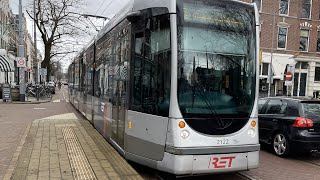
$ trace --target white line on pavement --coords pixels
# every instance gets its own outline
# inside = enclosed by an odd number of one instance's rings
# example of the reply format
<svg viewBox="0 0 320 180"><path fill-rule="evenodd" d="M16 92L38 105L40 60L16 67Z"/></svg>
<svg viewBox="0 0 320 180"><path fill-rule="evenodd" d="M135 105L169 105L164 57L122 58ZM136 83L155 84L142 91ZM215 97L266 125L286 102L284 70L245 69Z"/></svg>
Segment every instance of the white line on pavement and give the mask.
<svg viewBox="0 0 320 180"><path fill-rule="evenodd" d="M61 88L63 94L63 98L66 99L65 96L64 92L64 88Z"/></svg>
<svg viewBox="0 0 320 180"><path fill-rule="evenodd" d="M45 110L47 108L34 108L34 110Z"/></svg>

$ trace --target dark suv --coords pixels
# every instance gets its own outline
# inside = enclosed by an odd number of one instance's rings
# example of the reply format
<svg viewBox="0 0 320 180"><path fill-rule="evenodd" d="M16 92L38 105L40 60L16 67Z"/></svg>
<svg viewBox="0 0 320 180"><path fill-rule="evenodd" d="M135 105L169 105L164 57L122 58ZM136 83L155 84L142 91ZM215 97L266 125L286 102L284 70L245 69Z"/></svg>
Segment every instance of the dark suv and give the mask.
<svg viewBox="0 0 320 180"><path fill-rule="evenodd" d="M271 145L275 154L282 157L288 155L291 151L300 152L315 152L320 151L320 101L297 98L277 97L272 97L268 98L263 98L259 100L259 138L261 142Z"/></svg>

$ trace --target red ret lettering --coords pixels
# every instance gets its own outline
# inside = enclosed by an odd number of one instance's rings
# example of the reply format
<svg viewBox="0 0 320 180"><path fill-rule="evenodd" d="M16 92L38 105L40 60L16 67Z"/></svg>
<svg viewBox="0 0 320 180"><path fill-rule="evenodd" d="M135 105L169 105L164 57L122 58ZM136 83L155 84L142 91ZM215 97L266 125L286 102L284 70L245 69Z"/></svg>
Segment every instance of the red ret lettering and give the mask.
<svg viewBox="0 0 320 180"><path fill-rule="evenodd" d="M233 159L235 159L235 156L226 156L228 157L223 157L217 158L219 157L210 158L209 164L208 168L210 168L211 165L215 166L213 167L217 169L222 168L231 167Z"/></svg>

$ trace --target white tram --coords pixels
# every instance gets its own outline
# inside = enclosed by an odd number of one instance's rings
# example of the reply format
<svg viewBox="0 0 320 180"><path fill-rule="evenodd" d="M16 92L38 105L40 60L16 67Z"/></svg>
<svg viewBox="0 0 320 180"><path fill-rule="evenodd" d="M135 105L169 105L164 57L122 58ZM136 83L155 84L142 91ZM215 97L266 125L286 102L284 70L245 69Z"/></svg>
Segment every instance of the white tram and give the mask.
<svg viewBox="0 0 320 180"><path fill-rule="evenodd" d="M69 87L70 101L93 125L126 159L163 171L179 175L240 171L258 167L259 162L258 119L257 109L258 87L259 16L256 4L251 4L233 0L131 0L99 33L89 45L80 52L69 68Z"/></svg>

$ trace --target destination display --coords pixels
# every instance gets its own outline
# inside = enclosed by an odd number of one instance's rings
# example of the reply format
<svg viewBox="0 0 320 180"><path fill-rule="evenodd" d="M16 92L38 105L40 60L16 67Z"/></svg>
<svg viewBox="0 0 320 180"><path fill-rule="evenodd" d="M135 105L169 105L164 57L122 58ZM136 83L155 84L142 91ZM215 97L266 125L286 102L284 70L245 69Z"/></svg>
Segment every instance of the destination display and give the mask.
<svg viewBox="0 0 320 180"><path fill-rule="evenodd" d="M199 5L199 4L195 6L194 4L184 3L184 9L183 7L184 16L184 20L185 22L196 23L208 24L221 25L226 24L231 25L235 25L243 27L244 25L243 17L240 17L244 15L245 14L238 12L230 12L226 10L223 8L219 8L216 6L203 5Z"/></svg>

